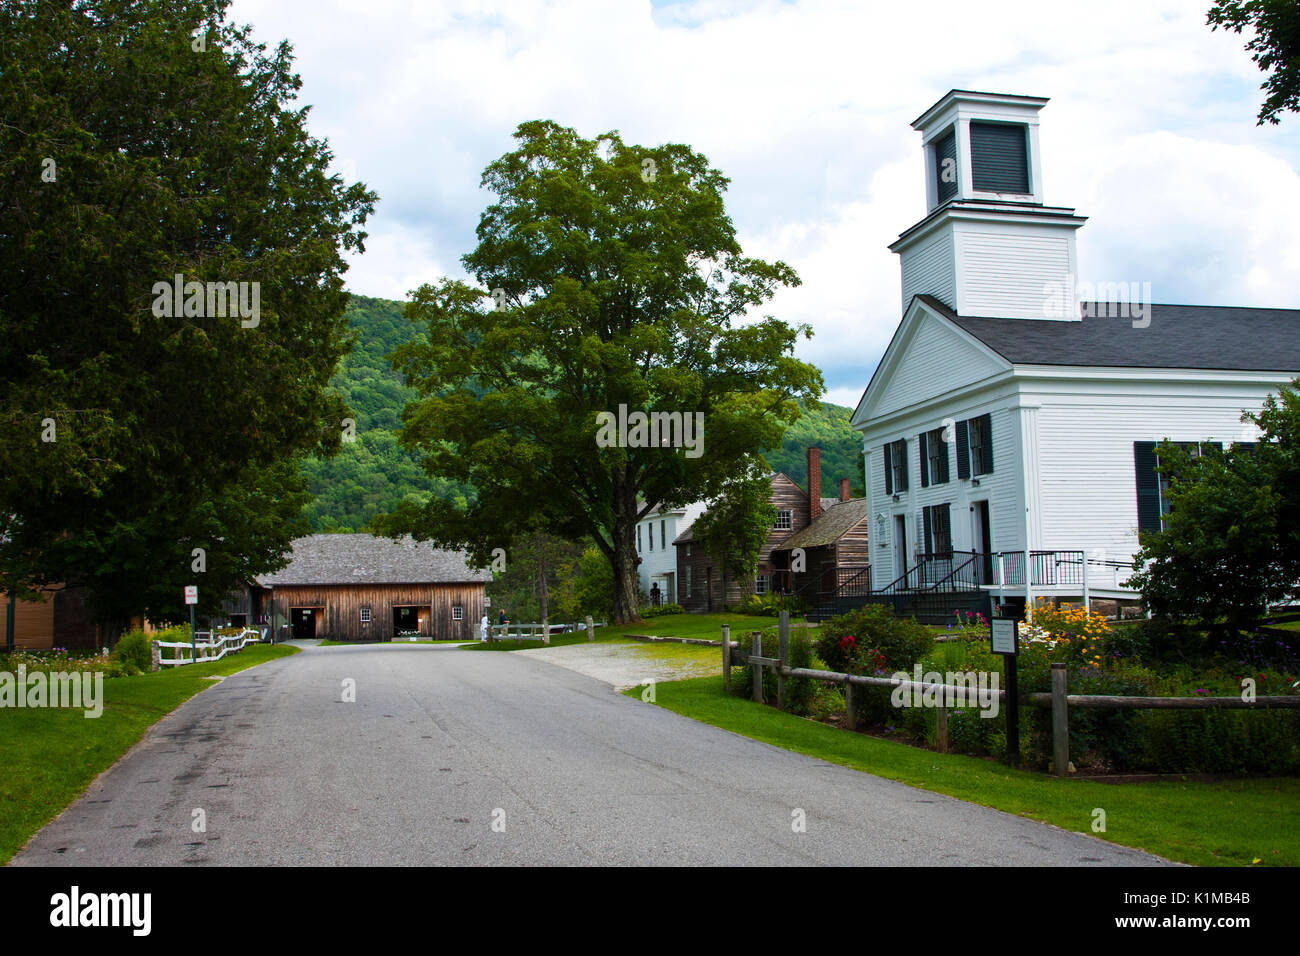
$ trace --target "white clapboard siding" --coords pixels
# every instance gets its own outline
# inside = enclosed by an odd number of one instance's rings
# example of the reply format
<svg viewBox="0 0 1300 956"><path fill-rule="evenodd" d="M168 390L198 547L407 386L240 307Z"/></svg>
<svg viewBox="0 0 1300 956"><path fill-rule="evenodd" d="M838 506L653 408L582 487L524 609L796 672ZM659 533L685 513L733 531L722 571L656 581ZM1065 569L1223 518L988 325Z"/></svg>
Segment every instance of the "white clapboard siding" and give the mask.
<svg viewBox="0 0 1300 956"><path fill-rule="evenodd" d="M1068 282L1073 286L1070 276L1072 261L1071 238L1066 236L963 231L956 236L960 276L956 309L962 316L992 316L1008 318L1045 318L1049 312L1048 301L1053 284L1061 288Z"/></svg>
<svg viewBox="0 0 1300 956"><path fill-rule="evenodd" d="M1244 409L1258 410L1269 390L1266 386L1212 386L1183 382L1158 386L1145 384L1136 392L1132 385L1081 385L1075 394L1040 395L1040 470L1043 538L1046 547L1099 550L1112 560L1127 560L1137 549L1137 513L1133 447L1134 441L1217 441L1226 445L1255 437L1239 420Z"/></svg>
<svg viewBox="0 0 1300 956"><path fill-rule="evenodd" d="M915 294L931 294L952 308L956 308L954 252L951 230L941 229L928 239L904 251L901 255L902 287L902 308L906 309Z"/></svg>

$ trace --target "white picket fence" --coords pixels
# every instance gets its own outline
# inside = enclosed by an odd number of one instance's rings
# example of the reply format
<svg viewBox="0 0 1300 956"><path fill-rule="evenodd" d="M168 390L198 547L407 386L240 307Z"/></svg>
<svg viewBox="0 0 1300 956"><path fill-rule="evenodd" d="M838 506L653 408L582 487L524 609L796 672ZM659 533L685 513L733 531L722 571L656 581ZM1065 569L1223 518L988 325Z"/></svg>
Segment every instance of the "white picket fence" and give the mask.
<svg viewBox="0 0 1300 956"><path fill-rule="evenodd" d="M196 639L193 645L189 642L153 642L162 652L169 649L173 652L170 657L160 653L158 660L159 666L178 666L191 663L202 663L220 660L228 654L236 653L250 644L258 643L263 639L260 631L245 627L236 635L219 635L214 638L213 632L201 631L194 632Z"/></svg>

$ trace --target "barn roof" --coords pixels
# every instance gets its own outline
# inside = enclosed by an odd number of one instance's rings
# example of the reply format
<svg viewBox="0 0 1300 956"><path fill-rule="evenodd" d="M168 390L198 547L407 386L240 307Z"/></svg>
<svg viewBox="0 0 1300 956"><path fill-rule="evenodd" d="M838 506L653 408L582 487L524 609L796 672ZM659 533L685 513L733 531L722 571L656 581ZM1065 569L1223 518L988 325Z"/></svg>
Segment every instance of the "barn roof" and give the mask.
<svg viewBox="0 0 1300 956"><path fill-rule="evenodd" d="M293 585L363 585L388 584L483 583L492 581L491 571L470 569L464 552L438 549L428 542L416 542L408 537L394 540L366 534L315 534L293 541L291 562L285 569L257 577L257 584L266 587Z"/></svg>

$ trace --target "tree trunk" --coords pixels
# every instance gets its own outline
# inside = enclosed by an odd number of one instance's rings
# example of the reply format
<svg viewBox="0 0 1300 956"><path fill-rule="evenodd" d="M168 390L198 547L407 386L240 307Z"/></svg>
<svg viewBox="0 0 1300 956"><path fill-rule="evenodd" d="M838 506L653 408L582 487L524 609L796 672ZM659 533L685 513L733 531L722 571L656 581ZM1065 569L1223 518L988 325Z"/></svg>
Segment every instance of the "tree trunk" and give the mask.
<svg viewBox="0 0 1300 956"><path fill-rule="evenodd" d="M538 560L538 593L540 605L540 617L543 622L548 621L548 571L546 557L545 543L539 535L537 548Z"/></svg>
<svg viewBox="0 0 1300 956"><path fill-rule="evenodd" d="M617 625L639 620L638 597L638 580L636 560L635 535L637 512L635 489L624 486L622 482L615 481L615 502L612 540L613 552L611 562L614 576L613 591L612 624Z"/></svg>

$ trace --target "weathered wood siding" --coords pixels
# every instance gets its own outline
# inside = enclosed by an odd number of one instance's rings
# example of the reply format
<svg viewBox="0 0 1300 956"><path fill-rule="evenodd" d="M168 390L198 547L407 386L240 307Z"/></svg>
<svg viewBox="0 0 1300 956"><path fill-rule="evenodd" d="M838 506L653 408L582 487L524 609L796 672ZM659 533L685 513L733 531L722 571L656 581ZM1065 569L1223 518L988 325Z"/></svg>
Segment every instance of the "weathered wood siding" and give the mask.
<svg viewBox="0 0 1300 956"><path fill-rule="evenodd" d="M93 649L96 645L96 627L87 610L85 589L56 587L45 591L45 601L15 601L14 643L15 649L45 650L56 647L68 649ZM3 623L7 614L8 595L0 591L0 649L4 648L7 638Z"/></svg>
<svg viewBox="0 0 1300 956"><path fill-rule="evenodd" d="M837 562L840 567L857 566L864 566L869 564L870 555L869 546L869 519L865 516L861 521L838 539L835 546Z"/></svg>
<svg viewBox="0 0 1300 956"><path fill-rule="evenodd" d="M484 584L364 585L300 585L275 587L273 594L274 611L279 622L289 621L291 608L317 608L317 636L334 640L353 641L388 641L393 635L393 607L410 606L420 608L418 629L421 636L436 639L469 640L478 638L478 623L484 615ZM372 619L365 624L361 620L362 607L370 607ZM463 608L463 620L453 621L453 606Z"/></svg>

